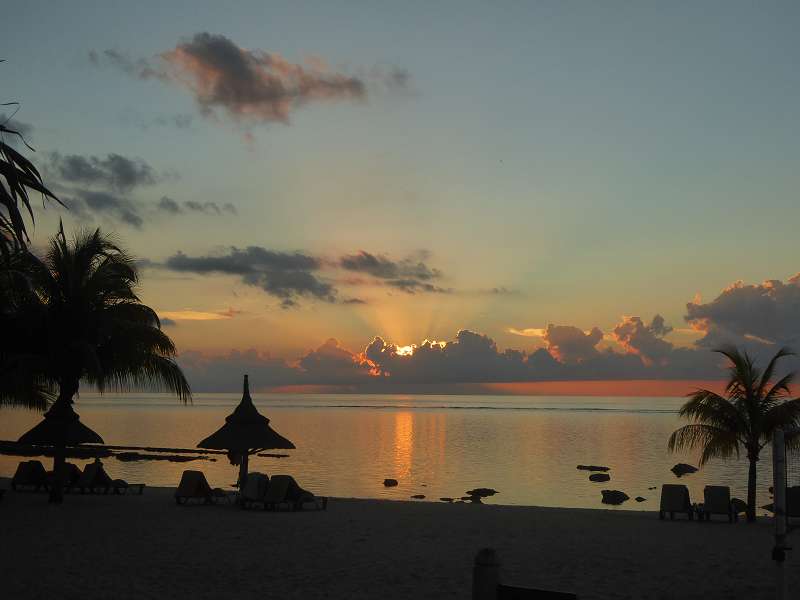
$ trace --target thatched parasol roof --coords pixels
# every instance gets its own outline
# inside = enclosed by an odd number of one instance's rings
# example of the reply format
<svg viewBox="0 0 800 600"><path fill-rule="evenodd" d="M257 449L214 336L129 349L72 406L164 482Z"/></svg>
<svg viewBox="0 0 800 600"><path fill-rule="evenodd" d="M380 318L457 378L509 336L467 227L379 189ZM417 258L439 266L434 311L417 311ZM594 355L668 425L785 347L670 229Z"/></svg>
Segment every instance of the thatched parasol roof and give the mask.
<svg viewBox="0 0 800 600"><path fill-rule="evenodd" d="M74 411L70 402L57 401L44 415L44 419L38 424L19 438L18 442L37 445L73 446L85 443L103 443L103 439L95 432L81 422L78 414Z"/></svg>
<svg viewBox="0 0 800 600"><path fill-rule="evenodd" d="M273 430L269 425L269 419L260 414L253 404L249 391L248 375L244 375L244 387L242 400L233 412L226 418L226 422L221 428L211 435L198 443L198 447L209 449L224 449L246 454L255 449L295 449L294 444Z"/></svg>

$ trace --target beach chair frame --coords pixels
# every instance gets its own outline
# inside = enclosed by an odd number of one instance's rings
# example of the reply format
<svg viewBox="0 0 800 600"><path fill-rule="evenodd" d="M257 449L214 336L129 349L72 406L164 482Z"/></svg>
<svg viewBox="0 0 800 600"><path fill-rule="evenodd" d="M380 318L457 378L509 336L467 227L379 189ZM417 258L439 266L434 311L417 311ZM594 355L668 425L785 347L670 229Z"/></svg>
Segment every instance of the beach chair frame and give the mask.
<svg viewBox="0 0 800 600"><path fill-rule="evenodd" d="M730 493L730 488L726 486L705 486L704 491L704 502L701 509L698 513L699 520L710 521L713 514L727 516L729 523L738 522L738 515L735 510L732 503ZM727 499L716 497L712 495L726 495Z"/></svg>
<svg viewBox="0 0 800 600"><path fill-rule="evenodd" d="M36 492L41 491L48 491L50 487L47 475L47 472L41 462L37 460L29 460L20 462L11 481L11 489L15 491L21 491L26 490Z"/></svg>
<svg viewBox="0 0 800 600"><path fill-rule="evenodd" d="M659 519L664 520L666 514L669 514L670 520L674 520L676 514L686 514L689 520L694 520L695 509L691 503L689 493L687 486L679 484L663 484L662 486L659 513Z"/></svg>

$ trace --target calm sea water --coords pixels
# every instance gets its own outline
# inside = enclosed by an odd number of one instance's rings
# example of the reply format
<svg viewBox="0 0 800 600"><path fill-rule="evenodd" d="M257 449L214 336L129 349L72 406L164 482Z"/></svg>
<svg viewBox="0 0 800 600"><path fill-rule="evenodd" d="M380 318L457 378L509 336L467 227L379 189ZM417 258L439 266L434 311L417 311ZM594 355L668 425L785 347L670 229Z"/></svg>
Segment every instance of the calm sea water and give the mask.
<svg viewBox="0 0 800 600"><path fill-rule="evenodd" d="M437 502L440 497L458 497L474 487L491 487L501 492L486 502L505 504L600 508L601 489L619 489L632 496L623 509L657 510L659 491L648 488L679 480L668 470L677 462L696 463L696 456L670 454L667 450L668 435L682 423L677 414L682 398L638 398L370 395L254 395L254 402L275 429L298 446L287 458L252 458L251 470L273 474L292 473L303 486L319 494L344 497L406 499L417 493ZM75 406L84 422L102 435L107 444L194 448L198 441L219 428L241 397L235 394L197 394L192 405L180 405L174 398L150 393L100 397L84 393ZM183 469L202 469L213 486L230 487L237 472L222 455L214 462L173 463L164 461L123 462L106 458L107 469L113 477L160 486L176 486ZM707 464L700 472L680 479L689 486L693 500L701 500L704 484L728 484L736 496L746 498L746 460ZM3 408L0 412L0 439L14 440L39 420L39 414ZM769 501L767 489L771 483L771 459L767 450L759 464L759 505ZM611 483L589 483L587 472L576 470L578 463L611 466ZM19 457L0 456L0 475L12 475ZM399 486L387 489L381 484L385 478L397 478ZM646 497L646 502L634 502L636 496Z"/></svg>

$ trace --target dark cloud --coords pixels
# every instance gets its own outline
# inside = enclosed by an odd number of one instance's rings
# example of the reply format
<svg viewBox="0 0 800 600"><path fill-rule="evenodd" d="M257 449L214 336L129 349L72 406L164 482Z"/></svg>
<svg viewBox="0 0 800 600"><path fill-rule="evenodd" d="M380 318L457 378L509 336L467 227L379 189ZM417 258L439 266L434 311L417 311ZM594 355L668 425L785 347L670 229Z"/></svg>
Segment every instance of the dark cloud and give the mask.
<svg viewBox="0 0 800 600"><path fill-rule="evenodd" d="M157 204L157 209L168 214L175 215L191 212L214 216L219 216L225 214L237 214L238 212L235 206L231 203L227 203L220 205L214 202L207 202L203 203L191 200L180 203L171 198L163 196Z"/></svg>
<svg viewBox="0 0 800 600"><path fill-rule="evenodd" d="M202 114L214 117L218 111L237 121L256 122L289 122L291 112L308 103L341 100L364 100L367 95L367 83L364 78L332 71L321 58L311 57L302 64L291 63L277 53L241 48L225 36L201 31L173 48L151 59L132 58L116 50L94 51L89 52L89 61L94 65L108 64L133 77L144 80L154 79L178 85L187 89L191 92ZM409 74L401 69L394 68L376 75L388 90L399 90L408 86Z"/></svg>
<svg viewBox="0 0 800 600"><path fill-rule="evenodd" d="M798 347L800 343L800 273L785 281L769 280L759 285L747 285L739 281L726 288L713 301L704 304L699 301L688 303L685 319L690 326L704 334L697 344L704 347L715 347L728 343L740 344L783 345Z"/></svg>
<svg viewBox="0 0 800 600"><path fill-rule="evenodd" d="M177 322L175 320L168 318L159 318L162 327L173 327L177 326Z"/></svg>
<svg viewBox="0 0 800 600"><path fill-rule="evenodd" d="M336 299L336 291L332 285L318 278L314 272L320 269L321 262L318 258L297 252L293 253L276 252L252 245L244 250L232 246L226 254L215 256L190 257L180 252L166 260L165 267L175 271L203 274L215 272L240 276L245 284L259 287L269 294L281 300L281 305L285 308L295 306L299 297L307 297L333 303Z"/></svg>
<svg viewBox="0 0 800 600"><path fill-rule="evenodd" d="M664 362L673 350L673 345L662 338L672 331L672 327L666 326L662 315L655 315L649 325L645 324L639 316L624 317L622 322L616 325L613 331L616 341L628 352L639 355L648 364Z"/></svg>
<svg viewBox="0 0 800 600"><path fill-rule="evenodd" d="M604 338L602 332L596 327L587 333L576 327L549 324L544 333L543 339L547 343L549 352L562 363L580 363L598 357L596 346Z"/></svg>
<svg viewBox="0 0 800 600"><path fill-rule="evenodd" d="M398 261L394 261L383 255L377 255L362 250L355 254L340 257L339 264L345 270L371 276L382 281L387 285L408 293L426 292L433 293L446 293L452 291L430 283L433 280L437 280L443 276L439 269L429 267L422 259L408 258ZM422 253L423 258L427 257L428 253Z"/></svg>
<svg viewBox="0 0 800 600"><path fill-rule="evenodd" d="M66 204L79 220L90 220L94 217L105 218L123 223L139 229L143 226L144 221L139 207L128 199L111 192L92 190L79 189L74 191L75 196L66 199Z"/></svg>
<svg viewBox="0 0 800 600"><path fill-rule="evenodd" d="M156 174L150 165L140 158L130 158L114 153L110 153L104 158L94 156L70 155L61 155L57 152L50 155L51 166L62 180L69 183L84 186L91 186L96 185L119 191L129 191L136 187L156 184L157 179Z"/></svg>

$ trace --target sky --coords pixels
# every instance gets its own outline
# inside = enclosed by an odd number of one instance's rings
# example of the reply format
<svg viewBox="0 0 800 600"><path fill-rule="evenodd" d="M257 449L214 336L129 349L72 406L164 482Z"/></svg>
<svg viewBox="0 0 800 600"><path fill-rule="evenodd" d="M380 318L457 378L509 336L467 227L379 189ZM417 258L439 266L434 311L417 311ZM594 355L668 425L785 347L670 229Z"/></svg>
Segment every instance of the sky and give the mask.
<svg viewBox="0 0 800 600"><path fill-rule="evenodd" d="M67 230L93 226L115 234L141 262L143 300L157 310L180 352L179 359L197 391L233 389L247 369L256 388L418 389L430 384L444 390L501 383L711 379L724 375L710 349L727 342L742 345L761 357L800 340L800 285L796 233L800 215L797 140L800 136L799 7L795 2L509 2L501 4L458 2L238 2L234 8L213 2L80 2L57 4L32 1L16 7L14 19L0 22L3 100L21 102L10 122L24 132L46 181L70 208L37 210L34 241L42 247L63 218Z"/></svg>

